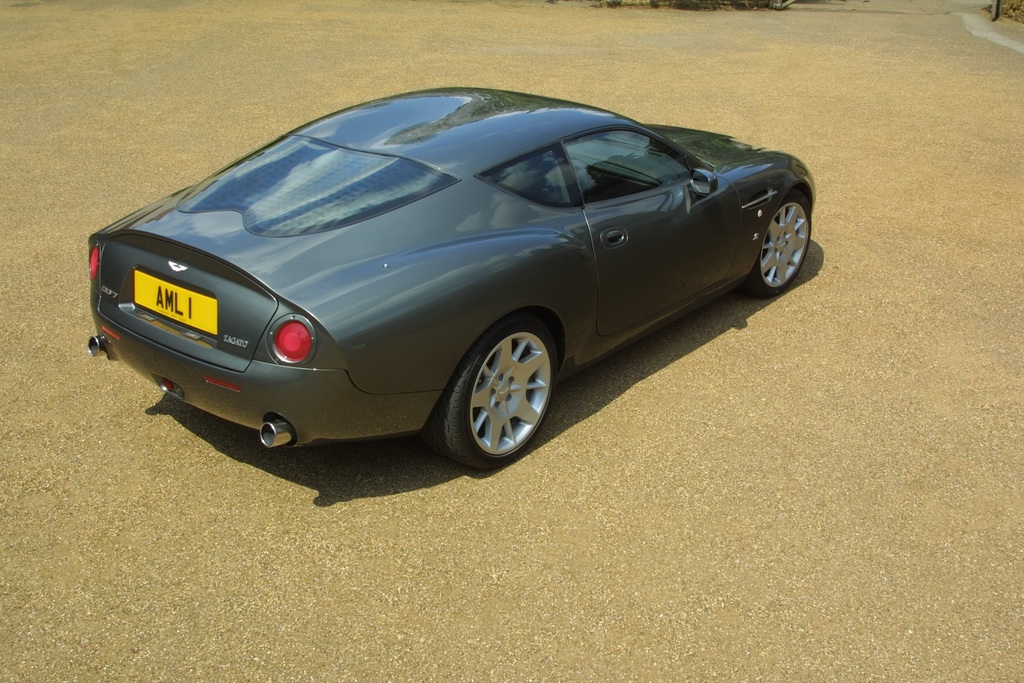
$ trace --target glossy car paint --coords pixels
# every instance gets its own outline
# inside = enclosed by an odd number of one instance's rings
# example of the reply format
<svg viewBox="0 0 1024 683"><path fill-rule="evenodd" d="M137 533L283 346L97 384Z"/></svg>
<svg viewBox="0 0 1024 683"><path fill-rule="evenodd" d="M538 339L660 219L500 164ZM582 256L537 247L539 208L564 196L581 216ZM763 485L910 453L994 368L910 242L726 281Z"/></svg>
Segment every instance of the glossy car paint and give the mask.
<svg viewBox="0 0 1024 683"><path fill-rule="evenodd" d="M168 378L186 401L226 419L256 428L271 417L282 416L295 427L298 444L414 433L421 428L461 358L488 326L515 311L531 311L552 331L563 377L742 282L760 252L760 235L787 193L797 187L813 202L813 179L801 162L786 154L756 150L720 135L672 127L647 127L609 112L535 96L484 90L440 90L397 96L340 111L290 133L353 149L411 159L454 176L459 182L408 205L336 230L286 237L266 237L247 231L239 212L186 213L178 209L187 189L120 220L89 238L101 251L99 275L92 285L91 308L109 357L121 359L159 384ZM533 149L607 128L642 131L681 152L690 168L713 173L717 187L705 197L685 182L585 207L552 208L528 201L480 179L478 174ZM218 335L204 335L142 310L133 303L132 274L136 269L220 301ZM270 335L277 323L290 316L308 321L316 337L313 356L299 365L282 364L271 349ZM626 243L610 243L610 231L626 232Z"/></svg>

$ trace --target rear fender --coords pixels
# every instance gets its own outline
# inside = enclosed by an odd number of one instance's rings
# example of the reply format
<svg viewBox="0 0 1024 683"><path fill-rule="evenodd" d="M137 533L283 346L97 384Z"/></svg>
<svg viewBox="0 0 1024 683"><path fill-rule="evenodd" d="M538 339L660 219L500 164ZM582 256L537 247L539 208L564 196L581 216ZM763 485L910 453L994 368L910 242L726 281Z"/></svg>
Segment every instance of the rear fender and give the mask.
<svg viewBox="0 0 1024 683"><path fill-rule="evenodd" d="M590 245L578 237L579 232L537 228L528 228L472 235L400 254L367 261L325 276L296 303L318 314L318 320L336 341L354 384L366 393L385 394L437 390L444 387L465 351L494 322L516 310L535 306L553 312L570 338L592 324L596 311L597 274Z"/></svg>

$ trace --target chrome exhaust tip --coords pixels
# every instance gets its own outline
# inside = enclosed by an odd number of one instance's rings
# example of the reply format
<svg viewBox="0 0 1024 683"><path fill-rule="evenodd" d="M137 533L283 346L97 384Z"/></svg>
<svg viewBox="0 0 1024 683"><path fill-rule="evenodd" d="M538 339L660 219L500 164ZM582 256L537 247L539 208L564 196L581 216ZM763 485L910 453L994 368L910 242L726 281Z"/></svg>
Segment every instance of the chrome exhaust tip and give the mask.
<svg viewBox="0 0 1024 683"><path fill-rule="evenodd" d="M260 439L264 446L268 448L291 445L295 443L296 439L296 434L293 426L288 422L281 418L266 421L261 427L260 432Z"/></svg>
<svg viewBox="0 0 1024 683"><path fill-rule="evenodd" d="M88 342L88 353L93 357L97 357L101 354L109 358L106 345L106 339L99 335L93 335Z"/></svg>

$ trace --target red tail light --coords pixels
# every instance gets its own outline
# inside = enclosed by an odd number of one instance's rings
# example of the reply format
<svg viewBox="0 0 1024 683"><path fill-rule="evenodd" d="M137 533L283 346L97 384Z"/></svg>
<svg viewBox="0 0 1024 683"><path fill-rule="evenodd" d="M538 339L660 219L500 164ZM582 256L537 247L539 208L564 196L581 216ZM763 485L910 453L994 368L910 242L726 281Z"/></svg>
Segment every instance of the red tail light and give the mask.
<svg viewBox="0 0 1024 683"><path fill-rule="evenodd" d="M292 364L301 363L308 359L313 349L313 335L310 326L304 321L292 318L279 325L273 334L272 346L275 354L281 361Z"/></svg>
<svg viewBox="0 0 1024 683"><path fill-rule="evenodd" d="M89 272L91 281L95 281L98 275L100 260L100 253L98 245L93 245L90 251L89 260Z"/></svg>

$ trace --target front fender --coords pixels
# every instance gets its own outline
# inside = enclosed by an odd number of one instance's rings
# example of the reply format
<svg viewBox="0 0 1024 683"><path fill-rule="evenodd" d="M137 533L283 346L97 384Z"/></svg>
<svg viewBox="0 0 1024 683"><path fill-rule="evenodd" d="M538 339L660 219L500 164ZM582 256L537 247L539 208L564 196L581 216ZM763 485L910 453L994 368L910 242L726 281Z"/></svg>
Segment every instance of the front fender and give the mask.
<svg viewBox="0 0 1024 683"><path fill-rule="evenodd" d="M731 269L733 276L739 277L747 272L759 254L765 231L786 196L795 188L801 189L813 206L815 186L811 173L799 159L783 152L758 152L742 161L723 168L720 173L731 182L735 188L741 205L741 237L735 259ZM763 196L767 199L759 201Z"/></svg>

